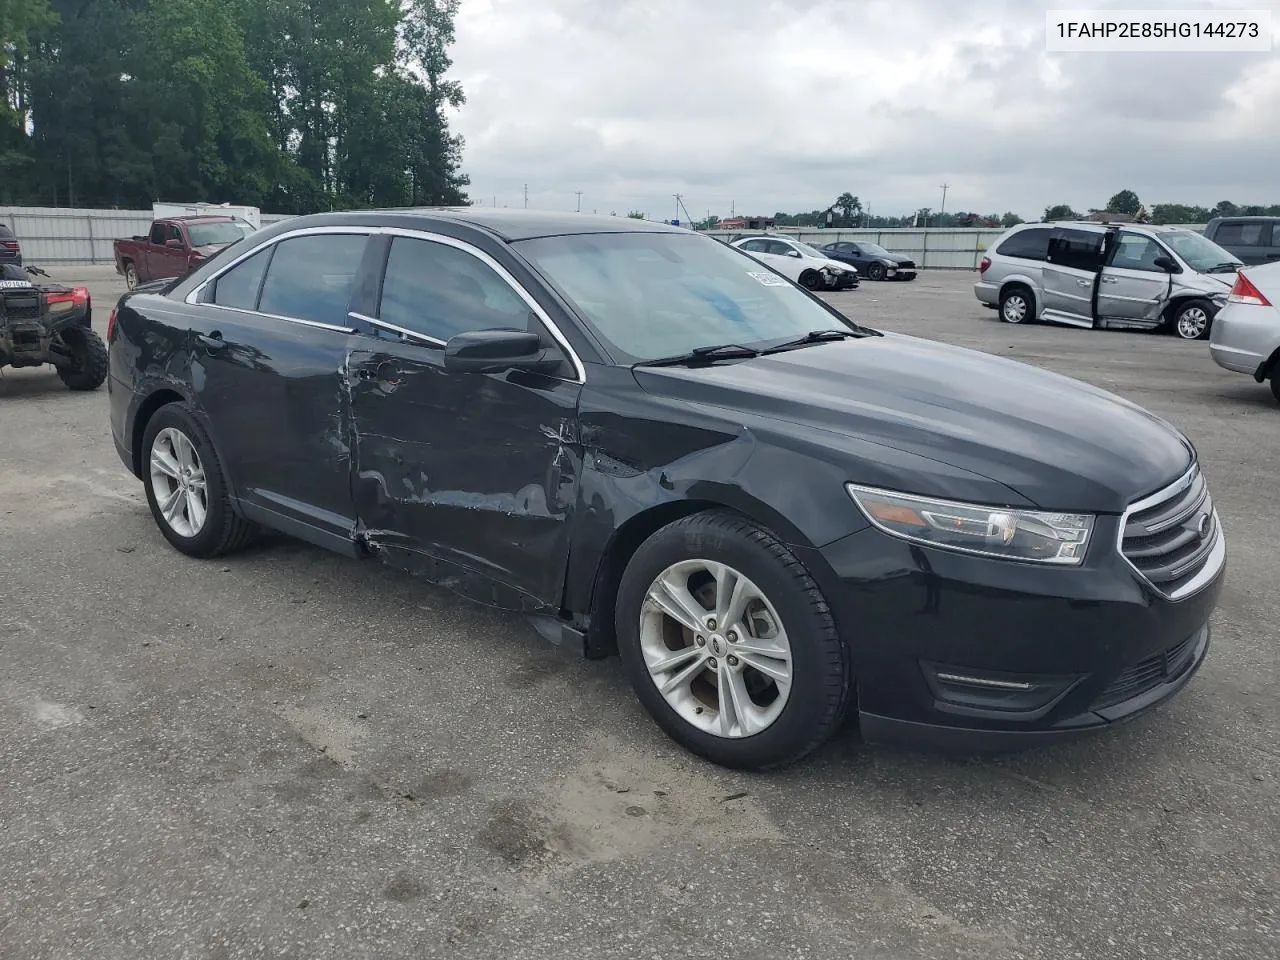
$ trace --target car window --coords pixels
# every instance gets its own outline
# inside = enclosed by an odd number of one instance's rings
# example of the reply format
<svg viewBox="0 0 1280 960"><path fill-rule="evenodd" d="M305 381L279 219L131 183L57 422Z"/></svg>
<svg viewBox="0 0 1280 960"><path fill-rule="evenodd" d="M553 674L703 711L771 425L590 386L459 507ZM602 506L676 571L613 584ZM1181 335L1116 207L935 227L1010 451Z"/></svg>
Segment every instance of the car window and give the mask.
<svg viewBox="0 0 1280 960"><path fill-rule="evenodd" d="M1150 237L1122 231L1112 254L1110 265L1117 268L1155 272L1163 272L1154 262L1156 258L1165 255L1165 251Z"/></svg>
<svg viewBox="0 0 1280 960"><path fill-rule="evenodd" d="M268 268L258 308L261 312L341 326L348 325L347 313L354 280L362 259L366 238L363 234L324 234L291 238L280 242Z"/></svg>
<svg viewBox="0 0 1280 960"><path fill-rule="evenodd" d="M1051 228L1030 228L1015 232L1001 243L996 250L999 255L1024 259L1043 261L1047 258Z"/></svg>
<svg viewBox="0 0 1280 960"><path fill-rule="evenodd" d="M1232 245L1241 246L1260 246L1269 244L1269 237L1264 238L1264 234L1269 234L1271 225L1264 222L1237 222L1220 224L1214 236L1214 242L1224 246Z"/></svg>
<svg viewBox="0 0 1280 960"><path fill-rule="evenodd" d="M180 230L176 225L170 224L167 228L165 240L167 242L173 240L182 241L182 234Z"/></svg>
<svg viewBox="0 0 1280 960"><path fill-rule="evenodd" d="M161 223L154 223L149 234L149 242L162 246L166 238L166 225Z"/></svg>
<svg viewBox="0 0 1280 960"><path fill-rule="evenodd" d="M794 249L789 245L781 241L775 240L771 240L767 242L767 252L775 255L786 256Z"/></svg>
<svg viewBox="0 0 1280 960"><path fill-rule="evenodd" d="M752 239L741 244L741 249L751 252L764 252L764 241Z"/></svg>
<svg viewBox="0 0 1280 960"><path fill-rule="evenodd" d="M1052 263L1065 267L1096 272L1101 264L1104 234L1100 232L1066 229L1059 229L1053 233L1050 239L1048 260Z"/></svg>
<svg viewBox="0 0 1280 960"><path fill-rule="evenodd" d="M396 237L392 242L386 269L378 317L389 323L445 342L461 332L500 328L529 330L531 309L523 299L501 276L475 256L449 245L433 241Z"/></svg>
<svg viewBox="0 0 1280 960"><path fill-rule="evenodd" d="M216 280L212 302L218 305L249 310L255 309L263 274L270 256L270 249L264 249L246 259L222 275Z"/></svg>

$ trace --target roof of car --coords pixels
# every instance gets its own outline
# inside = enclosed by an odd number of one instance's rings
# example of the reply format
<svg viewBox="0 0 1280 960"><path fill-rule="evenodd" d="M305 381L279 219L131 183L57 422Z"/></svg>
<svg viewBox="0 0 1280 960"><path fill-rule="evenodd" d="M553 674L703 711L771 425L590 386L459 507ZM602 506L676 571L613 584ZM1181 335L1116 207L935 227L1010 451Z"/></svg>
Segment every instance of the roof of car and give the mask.
<svg viewBox="0 0 1280 960"><path fill-rule="evenodd" d="M539 237L594 233L632 233L639 232L662 233L689 233L687 229L663 223L626 217L536 210L483 207L476 206L397 208L377 210L367 212L458 221L481 227L508 241L515 241Z"/></svg>
<svg viewBox="0 0 1280 960"><path fill-rule="evenodd" d="M1016 225L1012 229L1020 229L1026 227L1048 227L1095 228L1104 229L1110 227L1123 227L1127 229L1144 230L1160 233L1183 231L1187 228L1174 225L1156 224L1128 221L1096 221L1074 220L1055 220L1053 221L1031 221Z"/></svg>
<svg viewBox="0 0 1280 960"><path fill-rule="evenodd" d="M194 222L225 222L234 221L240 219L234 216L226 214L210 214L206 215L187 215L171 217L166 217L156 218L160 221L176 221L189 223Z"/></svg>

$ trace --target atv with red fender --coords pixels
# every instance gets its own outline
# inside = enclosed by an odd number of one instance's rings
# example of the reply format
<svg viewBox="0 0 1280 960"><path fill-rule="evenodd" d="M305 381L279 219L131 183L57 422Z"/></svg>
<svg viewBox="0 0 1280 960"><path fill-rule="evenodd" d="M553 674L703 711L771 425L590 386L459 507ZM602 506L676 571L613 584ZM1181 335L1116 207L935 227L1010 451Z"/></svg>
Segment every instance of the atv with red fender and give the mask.
<svg viewBox="0 0 1280 960"><path fill-rule="evenodd" d="M105 343L92 328L92 304L88 288L57 283L37 283L31 278L48 275L37 267L0 263L0 368L53 365L64 384L72 390L85 391L97 389L106 380L108 359Z"/></svg>

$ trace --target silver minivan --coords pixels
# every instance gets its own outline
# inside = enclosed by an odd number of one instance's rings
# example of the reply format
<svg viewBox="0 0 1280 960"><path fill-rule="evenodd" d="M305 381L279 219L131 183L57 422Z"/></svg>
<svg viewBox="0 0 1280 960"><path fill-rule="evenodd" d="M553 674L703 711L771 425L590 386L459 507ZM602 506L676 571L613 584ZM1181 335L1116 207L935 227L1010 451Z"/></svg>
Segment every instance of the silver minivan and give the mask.
<svg viewBox="0 0 1280 960"><path fill-rule="evenodd" d="M1214 317L1226 302L1242 261L1200 234L1183 228L1135 223L1053 222L1020 224L1003 233L980 263L980 277L974 286L975 297L985 305L998 310L1002 321L1015 324L1037 320L1090 328L1149 329L1165 327L1186 340L1207 338Z"/></svg>

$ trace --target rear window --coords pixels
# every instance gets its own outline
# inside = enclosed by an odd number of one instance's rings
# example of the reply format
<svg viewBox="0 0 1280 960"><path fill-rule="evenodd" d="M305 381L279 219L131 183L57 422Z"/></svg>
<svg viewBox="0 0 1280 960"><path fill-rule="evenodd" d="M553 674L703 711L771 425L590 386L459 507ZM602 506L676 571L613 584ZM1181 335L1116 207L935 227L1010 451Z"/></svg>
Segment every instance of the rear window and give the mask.
<svg viewBox="0 0 1280 960"><path fill-rule="evenodd" d="M1255 221L1251 222L1227 222L1219 225L1213 238L1214 242L1224 246L1234 245L1239 246L1260 246L1269 244L1272 228L1271 223Z"/></svg>
<svg viewBox="0 0 1280 960"><path fill-rule="evenodd" d="M1029 228L1015 233L1000 244L996 251L999 255L1024 259L1042 261L1047 258L1049 241L1051 230L1047 228Z"/></svg>
<svg viewBox="0 0 1280 960"><path fill-rule="evenodd" d="M0 238L7 239L13 239L16 235L7 227L0 224Z"/></svg>

